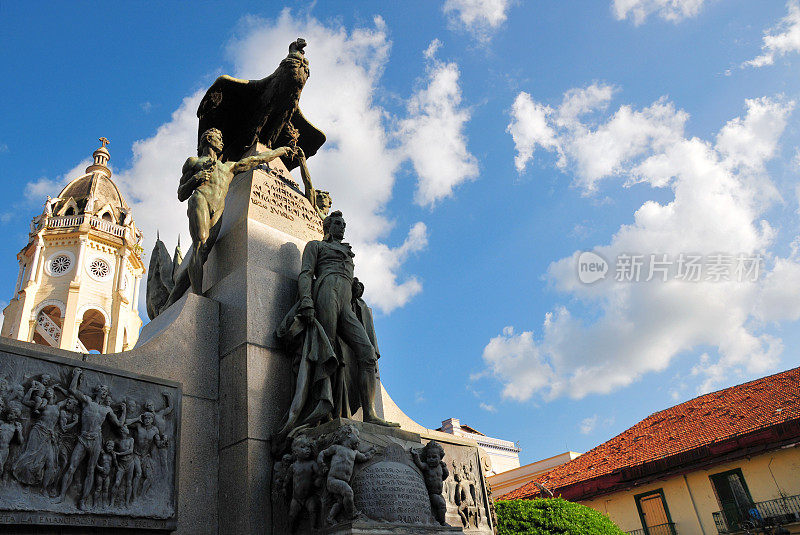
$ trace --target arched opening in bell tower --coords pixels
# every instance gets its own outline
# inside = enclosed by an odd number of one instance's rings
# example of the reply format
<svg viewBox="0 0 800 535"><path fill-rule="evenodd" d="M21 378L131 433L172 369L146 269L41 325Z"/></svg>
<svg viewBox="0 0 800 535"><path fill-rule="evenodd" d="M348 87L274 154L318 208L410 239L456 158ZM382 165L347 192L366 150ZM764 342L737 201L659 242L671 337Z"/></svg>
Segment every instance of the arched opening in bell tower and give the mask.
<svg viewBox="0 0 800 535"><path fill-rule="evenodd" d="M83 345L87 352L94 350L102 353L104 349L104 345L105 335L104 331L105 323L105 317L103 313L95 309L89 309L84 312L80 325L78 333L78 339Z"/></svg>
<svg viewBox="0 0 800 535"><path fill-rule="evenodd" d="M36 324L32 340L35 343L58 348L61 337L62 318L60 309L57 306L49 305L42 308L37 315L36 320Z"/></svg>

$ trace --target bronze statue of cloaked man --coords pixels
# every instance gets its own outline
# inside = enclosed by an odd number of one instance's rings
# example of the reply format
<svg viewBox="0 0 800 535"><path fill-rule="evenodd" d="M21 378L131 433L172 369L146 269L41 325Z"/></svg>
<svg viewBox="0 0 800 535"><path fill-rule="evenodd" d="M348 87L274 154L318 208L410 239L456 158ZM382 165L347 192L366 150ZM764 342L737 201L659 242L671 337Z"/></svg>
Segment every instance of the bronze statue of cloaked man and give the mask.
<svg viewBox="0 0 800 535"><path fill-rule="evenodd" d="M324 239L308 242L303 252L301 270L298 281L298 300L276 331L276 336L295 352L294 369L296 376L295 392L285 424L277 434L284 437L299 427L310 427L339 416L350 417L360 406L365 422L388 426L399 426L378 417L373 406L378 385L376 348L373 341L353 307L354 265L352 248L343 241L346 223L340 211L335 211L323 220Z"/></svg>

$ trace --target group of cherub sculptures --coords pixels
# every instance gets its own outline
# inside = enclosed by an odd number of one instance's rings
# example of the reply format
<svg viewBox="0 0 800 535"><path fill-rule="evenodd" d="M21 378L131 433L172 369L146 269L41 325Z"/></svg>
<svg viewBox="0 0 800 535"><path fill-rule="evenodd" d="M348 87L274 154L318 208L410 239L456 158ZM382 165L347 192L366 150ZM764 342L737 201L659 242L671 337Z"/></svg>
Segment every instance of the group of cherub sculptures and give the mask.
<svg viewBox="0 0 800 535"><path fill-rule="evenodd" d="M293 532L297 530L301 519L308 519L311 528L317 528L323 514L328 525L355 519L361 514L355 507L354 494L351 483L357 463L369 462L377 452L373 445L363 446L358 427L348 424L340 427L330 435L314 440L304 433L295 435L291 443L291 453L285 454L275 466L273 488L276 498L288 504L288 528ZM447 525L445 519L447 504L443 495L443 482L448 476L448 468L443 459L445 450L437 442L431 441L419 450L412 449L410 453L424 480L434 517L441 525Z"/></svg>
<svg viewBox="0 0 800 535"><path fill-rule="evenodd" d="M168 395L164 393L165 407L157 410L153 400L147 399L141 403L142 410L134 417L128 417L138 401L130 399L119 403L116 410L108 384L95 384L91 395L81 391L79 384L84 371L74 367L68 389L63 388L56 378L47 373L22 380L22 385L5 376L0 381L0 486L11 484L12 478L20 485L34 489L58 503L74 499L78 508L94 510L113 507L129 508L148 493L155 481L166 476L170 461L167 457L172 427L170 415L174 408ZM77 490L70 494L74 482Z"/></svg>

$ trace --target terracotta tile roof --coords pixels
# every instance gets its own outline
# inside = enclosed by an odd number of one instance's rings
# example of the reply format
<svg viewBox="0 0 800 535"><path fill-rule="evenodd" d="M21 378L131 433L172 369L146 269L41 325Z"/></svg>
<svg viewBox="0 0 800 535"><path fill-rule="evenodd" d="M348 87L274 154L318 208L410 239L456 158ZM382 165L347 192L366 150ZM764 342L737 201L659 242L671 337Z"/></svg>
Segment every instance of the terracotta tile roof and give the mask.
<svg viewBox="0 0 800 535"><path fill-rule="evenodd" d="M532 498L540 493L535 483L541 484L558 495L559 489L693 450L794 420L800 419L800 367L701 396L651 415L624 432L575 459L558 467L498 499Z"/></svg>

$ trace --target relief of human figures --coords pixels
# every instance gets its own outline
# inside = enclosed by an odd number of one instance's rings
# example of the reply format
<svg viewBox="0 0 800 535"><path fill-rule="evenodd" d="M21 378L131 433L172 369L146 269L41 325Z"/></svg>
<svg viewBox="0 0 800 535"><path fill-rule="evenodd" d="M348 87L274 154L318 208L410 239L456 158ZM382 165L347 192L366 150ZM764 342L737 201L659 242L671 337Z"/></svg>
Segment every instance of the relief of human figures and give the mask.
<svg viewBox="0 0 800 535"><path fill-rule="evenodd" d="M85 478L79 505L81 509L87 507L87 499L91 494L94 483L94 474L98 460L102 450L102 439L101 428L107 418L115 427L119 428L124 424L126 416L126 403L121 404L122 415L118 418L110 406L110 391L107 385L97 385L94 389L94 398L80 391L78 385L82 372L81 368L74 368L69 391L81 404L81 433L71 457L69 466L62 480L59 501L64 500L71 484L76 470L85 460Z"/></svg>
<svg viewBox="0 0 800 535"><path fill-rule="evenodd" d="M472 470L465 463L460 470L455 471L454 478L456 483L455 502L457 507L458 513L464 527L478 527L482 517L480 509L477 487L471 476Z"/></svg>
<svg viewBox="0 0 800 535"><path fill-rule="evenodd" d="M153 455L154 450L166 448L167 443L155 425L155 415L151 412L143 412L138 421L127 426L130 430L134 439L133 476L133 493L134 497L145 495L151 487L156 474L156 468L154 464Z"/></svg>
<svg viewBox="0 0 800 535"><path fill-rule="evenodd" d="M85 385L83 370L74 367L66 389L59 384L62 378L47 373L24 377L18 382L7 375L0 378L0 493L4 487L25 486L39 494L55 506L62 503L84 510L96 511L117 508L122 512L138 503L137 499L145 495L158 483L169 476L171 459L166 454L174 428L173 414L175 405L170 395L162 392L163 406L158 408L158 398L152 397L136 400L127 395L124 402L115 403L109 385L97 380ZM139 415L129 418L129 405L142 408Z"/></svg>
<svg viewBox="0 0 800 535"><path fill-rule="evenodd" d="M23 484L40 488L42 494L50 492L51 496L55 496L55 489L51 487L55 484L58 471L58 445L56 440L57 434L56 427L59 422L62 408L68 404L66 399L59 402L55 402L55 389L47 386L41 396L45 403L37 400L39 389L35 386L28 390L22 400L22 404L31 408L31 416L34 422L28 436L23 450L13 465L12 472L16 480Z"/></svg>
<svg viewBox="0 0 800 535"><path fill-rule="evenodd" d="M16 408L10 408L6 410L4 406L0 413L5 412L3 420L0 420L0 475L5 476L4 470L4 466L8 458L11 443L14 442L21 444L23 442L22 429L22 425L19 419L21 415L21 411Z"/></svg>

